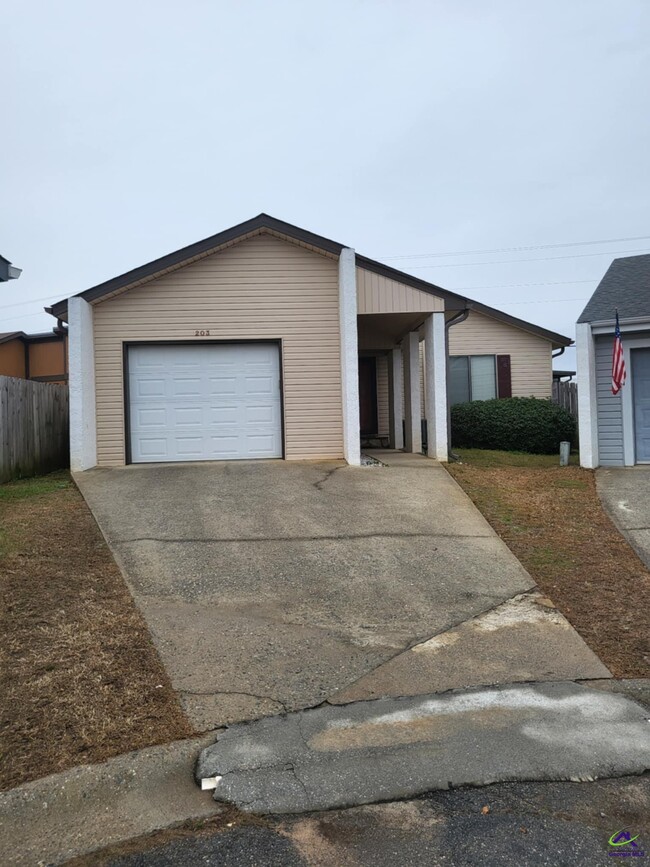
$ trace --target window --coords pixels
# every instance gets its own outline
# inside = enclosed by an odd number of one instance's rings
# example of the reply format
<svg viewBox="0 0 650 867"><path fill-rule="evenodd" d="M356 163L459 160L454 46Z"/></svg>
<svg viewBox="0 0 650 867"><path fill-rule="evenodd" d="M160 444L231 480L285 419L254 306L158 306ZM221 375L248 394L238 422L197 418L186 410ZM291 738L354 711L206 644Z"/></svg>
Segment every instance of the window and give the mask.
<svg viewBox="0 0 650 867"><path fill-rule="evenodd" d="M450 356L450 374L449 381L450 401L451 405L472 400L485 400L497 398L496 355L477 355L475 356Z"/></svg>

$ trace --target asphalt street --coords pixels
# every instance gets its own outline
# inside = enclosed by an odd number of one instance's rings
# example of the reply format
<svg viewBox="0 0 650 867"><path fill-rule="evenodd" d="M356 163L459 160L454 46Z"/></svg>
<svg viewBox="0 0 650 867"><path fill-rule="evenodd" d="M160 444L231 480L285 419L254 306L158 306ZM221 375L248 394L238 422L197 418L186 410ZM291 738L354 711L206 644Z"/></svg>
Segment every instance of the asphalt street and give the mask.
<svg viewBox="0 0 650 867"><path fill-rule="evenodd" d="M231 811L192 829L179 829L129 843L123 847L75 861L74 866L99 865L114 867L169 867L173 865L213 867L291 867L296 864L318 867L415 867L421 865L452 865L456 867L495 867L505 865L595 867L612 862L611 853L628 851L650 857L650 775L581 783L510 783L432 793L421 798L299 816L257 818ZM638 836L634 846L611 847L609 839L624 827Z"/></svg>

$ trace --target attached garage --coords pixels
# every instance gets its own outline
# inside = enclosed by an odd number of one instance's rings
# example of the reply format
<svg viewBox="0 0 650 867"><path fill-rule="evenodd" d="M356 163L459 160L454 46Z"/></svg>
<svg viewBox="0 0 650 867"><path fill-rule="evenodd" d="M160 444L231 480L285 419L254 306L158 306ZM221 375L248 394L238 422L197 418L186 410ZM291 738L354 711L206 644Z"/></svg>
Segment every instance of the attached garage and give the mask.
<svg viewBox="0 0 650 867"><path fill-rule="evenodd" d="M282 425L279 345L275 342L246 342L242 343L175 343L126 345L128 393L129 460L134 463L269 458L282 458Z"/></svg>

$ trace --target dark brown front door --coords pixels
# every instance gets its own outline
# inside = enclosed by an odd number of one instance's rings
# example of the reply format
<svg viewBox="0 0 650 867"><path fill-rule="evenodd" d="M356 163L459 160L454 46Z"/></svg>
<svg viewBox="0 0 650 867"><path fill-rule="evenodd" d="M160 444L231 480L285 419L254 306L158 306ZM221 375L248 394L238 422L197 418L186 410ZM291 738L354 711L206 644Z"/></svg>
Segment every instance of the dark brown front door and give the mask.
<svg viewBox="0 0 650 867"><path fill-rule="evenodd" d="M376 435L378 431L377 408L377 390L376 361L375 357L359 357L359 389L360 411L360 432L362 436Z"/></svg>

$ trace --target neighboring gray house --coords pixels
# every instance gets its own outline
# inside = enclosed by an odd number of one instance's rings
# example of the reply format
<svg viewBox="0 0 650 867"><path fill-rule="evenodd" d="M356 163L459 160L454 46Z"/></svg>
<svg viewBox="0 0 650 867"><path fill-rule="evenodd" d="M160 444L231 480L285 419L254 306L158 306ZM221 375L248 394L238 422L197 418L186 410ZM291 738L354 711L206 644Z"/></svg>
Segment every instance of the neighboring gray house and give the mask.
<svg viewBox="0 0 650 867"><path fill-rule="evenodd" d="M612 466L630 466L650 463L650 253L614 260L578 320L576 334L579 412L580 462L583 467ZM613 395L611 385L612 360L616 309L618 311L627 375L626 383L617 395Z"/></svg>
<svg viewBox="0 0 650 867"><path fill-rule="evenodd" d="M0 282L5 282L11 279L17 279L23 271L12 264L0 254Z"/></svg>

